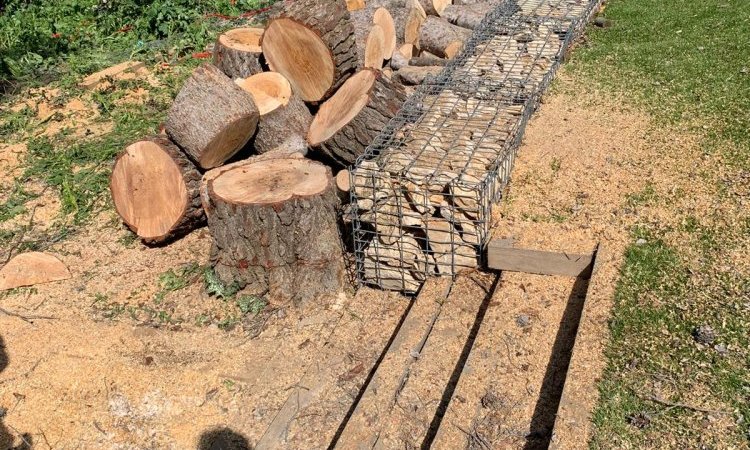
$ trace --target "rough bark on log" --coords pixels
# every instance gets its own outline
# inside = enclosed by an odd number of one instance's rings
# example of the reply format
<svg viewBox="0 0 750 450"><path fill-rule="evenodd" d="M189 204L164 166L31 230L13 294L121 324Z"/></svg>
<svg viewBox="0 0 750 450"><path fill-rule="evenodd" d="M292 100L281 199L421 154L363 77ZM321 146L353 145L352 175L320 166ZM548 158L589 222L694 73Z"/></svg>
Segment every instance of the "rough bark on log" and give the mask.
<svg viewBox="0 0 750 450"><path fill-rule="evenodd" d="M184 150L201 168L208 169L221 165L243 147L253 135L257 126L259 115L251 95L242 89L213 65L205 64L194 71L177 96L168 114L166 125L166 131L170 138Z"/></svg>
<svg viewBox="0 0 750 450"><path fill-rule="evenodd" d="M409 65L409 59L405 58L400 52L396 51L393 55L390 62L390 66L392 69L397 71Z"/></svg>
<svg viewBox="0 0 750 450"><path fill-rule="evenodd" d="M492 11L495 7L492 3L479 3L471 5L448 5L443 12L442 17L450 23L464 28L471 29L477 28L487 14Z"/></svg>
<svg viewBox="0 0 750 450"><path fill-rule="evenodd" d="M426 77L430 76L433 77L437 76L443 69L443 67L437 66L415 66L413 67L404 67L398 70L395 74L396 80L407 85L418 85L423 83Z"/></svg>
<svg viewBox="0 0 750 450"><path fill-rule="evenodd" d="M339 0L284 0L276 4L272 18L267 27L261 43L265 59L272 70L283 74L304 101L315 103L321 102L334 93L356 70L357 60L354 30L345 3Z"/></svg>
<svg viewBox="0 0 750 450"><path fill-rule="evenodd" d="M210 171L201 188L213 240L211 260L220 279L228 283L236 283L248 293L259 295L268 293L274 301L289 302L298 305L322 295L332 295L341 291L345 283L345 274L337 218L337 200L331 170L321 163L299 158L276 158L263 161L246 161Z"/></svg>
<svg viewBox="0 0 750 450"><path fill-rule="evenodd" d="M111 193L116 210L126 225L145 242L149 244L161 244L183 235L204 223L205 217L199 195L201 175L193 164L176 145L164 136L153 136L137 142L127 147L117 158L111 175L110 186Z"/></svg>
<svg viewBox="0 0 750 450"><path fill-rule="evenodd" d="M419 2L428 16L441 16L445 8L453 2L450 0L419 0Z"/></svg>
<svg viewBox="0 0 750 450"><path fill-rule="evenodd" d="M426 20L421 29L420 34L420 48L441 57L452 58L462 50L465 41L468 40L471 34L471 30L453 25L444 20L437 17L430 16Z"/></svg>
<svg viewBox="0 0 750 450"><path fill-rule="evenodd" d="M343 165L352 164L398 111L406 99L406 95L402 87L388 80L373 69L363 69L347 81L335 95L321 106L312 123L307 138L308 144L314 149L324 154Z"/></svg>
<svg viewBox="0 0 750 450"><path fill-rule="evenodd" d="M445 66L448 64L449 60L432 56L422 56L409 59L408 65L413 66L421 67L428 66Z"/></svg>
<svg viewBox="0 0 750 450"><path fill-rule="evenodd" d="M394 26L396 44L394 48L405 43L414 45L418 43L419 33L419 29L427 16L418 0L375 0L368 3L368 7L375 8L385 8L389 13Z"/></svg>
<svg viewBox="0 0 750 450"><path fill-rule="evenodd" d="M271 151L281 146L292 152L308 153L305 138L312 120L312 115L302 100L294 93L288 80L281 74L274 72L265 72L245 79L236 80L237 84L252 95L258 108L260 116L258 127L253 143L255 150L260 154Z"/></svg>
<svg viewBox="0 0 750 450"><path fill-rule="evenodd" d="M260 58L262 54L260 43L264 30L260 28L239 28L227 32L220 35L215 45L213 64L215 65L229 77L233 79L240 78L245 78L255 74L263 72L260 62Z"/></svg>

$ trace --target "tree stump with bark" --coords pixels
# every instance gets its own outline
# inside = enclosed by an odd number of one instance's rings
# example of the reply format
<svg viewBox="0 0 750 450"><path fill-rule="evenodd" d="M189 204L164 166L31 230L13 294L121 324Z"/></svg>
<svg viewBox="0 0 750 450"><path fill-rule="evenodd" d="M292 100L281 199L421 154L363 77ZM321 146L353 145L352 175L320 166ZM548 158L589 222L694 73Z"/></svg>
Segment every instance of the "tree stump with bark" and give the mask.
<svg viewBox="0 0 750 450"><path fill-rule="evenodd" d="M288 80L281 74L274 72L264 72L245 79L236 80L237 84L252 95L260 115L258 130L254 139L254 147L257 153L265 153L280 148L290 152L307 153L307 145L305 138L312 120L312 115L302 100L294 93Z"/></svg>
<svg viewBox="0 0 750 450"><path fill-rule="evenodd" d="M116 210L126 225L145 242L149 244L161 244L183 235L204 223L205 219L199 195L201 176L194 164L188 159L176 145L163 136L154 136L139 141L129 146L117 157L111 177L110 185L111 193Z"/></svg>
<svg viewBox="0 0 750 450"><path fill-rule="evenodd" d="M177 144L203 169L209 169L221 165L235 154L246 144L256 131L259 115L252 96L246 92L225 75L215 66L207 64L196 69L178 94L169 112L165 126L167 135Z"/></svg>
<svg viewBox="0 0 750 450"><path fill-rule="evenodd" d="M213 240L212 259L217 275L226 283L236 283L248 293L260 295L267 293L276 301L289 301L297 305L322 295L339 293L345 283L343 256L337 221L337 209L338 201L330 169L324 165L307 159L289 157L255 161L249 160L216 169L206 174L202 188L204 203Z"/></svg>
<svg viewBox="0 0 750 450"><path fill-rule="evenodd" d="M354 31L345 2L338 0L285 0L278 3L264 34L261 45L265 59L271 69L284 75L304 101L314 103L321 102L334 93L356 70L357 58Z"/></svg>
<svg viewBox="0 0 750 450"><path fill-rule="evenodd" d="M308 144L314 149L326 155L343 166L351 164L362 154L388 122L398 111L406 99L406 94L401 86L388 80L373 69L363 69L345 83L334 96L322 104L311 125L307 137Z"/></svg>
<svg viewBox="0 0 750 450"><path fill-rule="evenodd" d="M240 78L246 78L252 75L264 72L260 62L262 54L260 43L264 30L261 28L239 28L227 32L220 35L215 45L214 56L213 63L229 77L233 79Z"/></svg>

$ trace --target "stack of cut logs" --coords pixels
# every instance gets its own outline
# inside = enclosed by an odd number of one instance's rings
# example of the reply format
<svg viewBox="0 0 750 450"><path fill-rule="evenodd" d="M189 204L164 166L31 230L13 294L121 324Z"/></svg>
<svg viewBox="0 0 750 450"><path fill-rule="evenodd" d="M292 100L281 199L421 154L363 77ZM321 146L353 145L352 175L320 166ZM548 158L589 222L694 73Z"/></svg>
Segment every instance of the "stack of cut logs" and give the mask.
<svg viewBox="0 0 750 450"><path fill-rule="evenodd" d="M301 301L341 289L345 279L337 217L349 173L344 172L334 180L330 165L340 169L353 163L403 105L410 87L439 72L447 60L458 54L472 27L493 6L491 1L452 5L450 0L283 0L273 5L266 28L240 28L223 33L215 42L213 63L198 67L185 82L171 107L162 134L147 137L127 147L116 160L111 179L111 192L116 209L126 225L147 244L163 245L208 222L213 241L211 261L222 281L237 284L255 294L269 293L281 300Z"/></svg>

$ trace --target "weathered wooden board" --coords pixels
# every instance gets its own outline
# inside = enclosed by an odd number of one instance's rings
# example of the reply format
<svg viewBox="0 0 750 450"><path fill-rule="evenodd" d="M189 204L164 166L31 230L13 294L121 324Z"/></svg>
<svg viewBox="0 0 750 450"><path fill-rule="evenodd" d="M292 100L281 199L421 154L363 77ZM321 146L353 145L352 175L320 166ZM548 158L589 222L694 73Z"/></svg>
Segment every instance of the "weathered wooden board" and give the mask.
<svg viewBox="0 0 750 450"><path fill-rule="evenodd" d="M585 429L591 422L589 402L583 405L579 390L582 384L586 385L593 393L595 389L593 385L595 377L591 373L586 363L591 354L590 340L595 339L596 333L592 321L591 314L586 312L590 310L589 293L597 287L598 279L597 274L607 255L605 251L600 244L596 251L586 297L583 304L576 338L574 344L566 378L559 405L549 447L550 450L566 450L588 448L588 441L580 437L586 435Z"/></svg>
<svg viewBox="0 0 750 450"><path fill-rule="evenodd" d="M547 275L557 275L579 277L586 277L590 276L593 254L581 254L543 251L508 247L507 242L493 241L489 242L487 253L487 262L488 268L495 270L519 272Z"/></svg>

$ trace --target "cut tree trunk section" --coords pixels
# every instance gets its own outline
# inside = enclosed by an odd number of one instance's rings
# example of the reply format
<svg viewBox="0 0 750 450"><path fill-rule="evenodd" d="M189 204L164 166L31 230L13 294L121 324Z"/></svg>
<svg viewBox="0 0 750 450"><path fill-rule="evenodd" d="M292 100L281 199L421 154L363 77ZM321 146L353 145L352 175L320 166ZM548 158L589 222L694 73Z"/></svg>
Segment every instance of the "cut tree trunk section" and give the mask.
<svg viewBox="0 0 750 450"><path fill-rule="evenodd" d="M365 0L346 0L346 6L348 11L356 11L365 7Z"/></svg>
<svg viewBox="0 0 750 450"><path fill-rule="evenodd" d="M160 244L181 236L204 223L205 218L199 196L201 176L195 166L180 150L177 146L163 136L154 136L137 142L129 146L117 157L110 180L111 193L116 210L126 225L145 242L149 244Z"/></svg>
<svg viewBox="0 0 750 450"><path fill-rule="evenodd" d="M265 59L272 70L280 73L286 77L304 101L315 103L322 101L333 93L356 70L357 58L354 31L345 3L339 0L286 0L277 4L277 9L264 34L261 45Z"/></svg>
<svg viewBox="0 0 750 450"><path fill-rule="evenodd" d="M249 140L256 130L259 117L258 111L251 96L213 65L207 64L196 69L178 94L168 114L166 125L166 131L170 138L177 144L203 169L209 169L221 165L239 151Z"/></svg>
<svg viewBox="0 0 750 450"><path fill-rule="evenodd" d="M290 83L283 75L275 72L266 72L243 79L236 80L237 84L252 95L260 115L258 130L254 139L254 147L257 153L265 153L282 147L289 152L299 152L306 155L307 149L305 138L312 120L312 116L305 104L292 90Z"/></svg>
<svg viewBox="0 0 750 450"><path fill-rule="evenodd" d="M386 8L372 6L351 13L351 17L355 32L359 56L359 67L368 67L378 69L382 68L383 60L390 59L395 49L396 43L396 31L392 16ZM373 64L377 56L375 49L372 48L372 30L374 26L378 27L377 36L379 40L378 47L382 59L378 64Z"/></svg>
<svg viewBox="0 0 750 450"><path fill-rule="evenodd" d="M203 183L203 196L214 244L211 258L218 276L226 283L236 283L248 293L257 295L270 294L273 298L300 304L324 294L336 294L343 289L345 281L343 254L337 221L337 199L331 170L322 164L301 158L276 158L263 161L246 161L210 171Z"/></svg>
<svg viewBox="0 0 750 450"><path fill-rule="evenodd" d="M352 164L358 156L362 155L365 149L398 111L407 97L402 87L391 82L372 69L363 69L347 81L332 98L322 104L311 125L307 138L308 145L343 165Z"/></svg>
<svg viewBox="0 0 750 450"><path fill-rule="evenodd" d="M264 30L260 28L239 28L227 32L220 35L215 46L213 63L229 77L233 79L240 78L246 78L252 75L263 72L260 62L260 58L262 54L260 43Z"/></svg>
<svg viewBox="0 0 750 450"><path fill-rule="evenodd" d="M421 29L420 34L420 48L440 57L452 58L460 52L463 47L464 42L468 40L471 34L471 30L453 25L442 19L436 17L430 16L426 20Z"/></svg>

